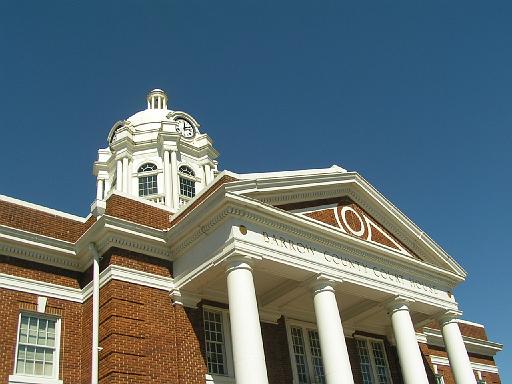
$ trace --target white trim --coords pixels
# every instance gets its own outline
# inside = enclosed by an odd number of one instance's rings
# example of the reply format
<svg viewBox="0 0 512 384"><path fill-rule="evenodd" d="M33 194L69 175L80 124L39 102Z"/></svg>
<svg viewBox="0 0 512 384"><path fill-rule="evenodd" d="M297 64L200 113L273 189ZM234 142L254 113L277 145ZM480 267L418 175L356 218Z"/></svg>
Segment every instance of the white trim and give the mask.
<svg viewBox="0 0 512 384"><path fill-rule="evenodd" d="M87 284L83 289L73 288L21 277L0 273L0 288L24 292L40 296L45 296L70 301L82 303L92 295L92 281ZM173 279L169 277L165 277L116 265L110 265L100 273L100 288L111 280L123 281L135 284L170 292L174 289L174 283Z"/></svg>
<svg viewBox="0 0 512 384"><path fill-rule="evenodd" d="M240 179L247 179L251 180L265 178L263 179L276 178L281 178L297 176L317 176L320 174L346 173L348 171L336 165L334 165L329 168L311 169L288 171L265 172L259 173L253 173L239 174L230 172L231 174Z"/></svg>
<svg viewBox="0 0 512 384"><path fill-rule="evenodd" d="M354 337L355 341L356 341L357 357L360 363L359 347L357 345L357 340L361 340L365 342L368 352L370 360L370 365L372 370L373 376L373 381L378 382L379 378L376 361L372 346L370 345L369 341L373 341L377 342L381 344L385 362L386 364L386 368L387 378L391 384L393 383L389 365L389 360L387 355L386 348L385 344L383 340L377 338L364 336L356 334Z"/></svg>
<svg viewBox="0 0 512 384"><path fill-rule="evenodd" d="M207 374L205 376L206 380L206 384L235 384L236 382L234 377L217 375Z"/></svg>
<svg viewBox="0 0 512 384"><path fill-rule="evenodd" d="M0 201L4 201L12 204L24 206L24 207L40 211L54 215L84 223L89 219L91 215L89 215L85 218L53 209L32 203L20 200L4 195L0 195Z"/></svg>
<svg viewBox="0 0 512 384"><path fill-rule="evenodd" d="M72 288L45 282L21 277L14 276L2 273L0 273L0 288L3 288L11 290L24 292L40 296L45 296L75 302L83 302L82 290L76 288Z"/></svg>
<svg viewBox="0 0 512 384"><path fill-rule="evenodd" d="M493 365L479 363L471 362L471 366L474 371L480 371L487 372L495 374L499 373L498 367ZM433 364L446 366L450 366L449 359L446 357L431 355L430 354L430 359L432 363Z"/></svg>
<svg viewBox="0 0 512 384"><path fill-rule="evenodd" d="M503 349L503 345L498 343L470 337L462 336L466 349L469 352L492 357L498 352ZM425 327L423 331L423 334L426 338L428 344L437 346L441 347L445 347L443 338L441 330Z"/></svg>
<svg viewBox="0 0 512 384"><path fill-rule="evenodd" d="M18 326L16 340L14 374L9 376L9 384L19 382L23 383L46 384L62 383L62 380L58 380L60 368L61 324L61 318L53 315L49 315L25 310L21 310L18 316ZM19 348L19 335L21 327L21 319L22 315L25 315L41 319L49 319L55 321L55 335L54 356L52 364L53 366L53 377L30 375L16 374Z"/></svg>
<svg viewBox="0 0 512 384"><path fill-rule="evenodd" d="M222 315L225 359L226 357L225 366L227 371L227 375L221 375L206 373L207 384L226 383L235 383L235 377L231 336L231 331L229 314L229 310L227 309L217 307L208 305L203 305L201 311L202 309L203 322L202 326L204 327L204 311L218 312ZM204 343L206 354L206 334L205 334L202 342Z"/></svg>
<svg viewBox="0 0 512 384"><path fill-rule="evenodd" d="M110 265L100 273L100 288L112 280L116 280L158 289L170 292L174 289L174 284L172 278L160 276L149 273L115 265ZM83 301L85 301L92 296L92 280L83 289Z"/></svg>
<svg viewBox="0 0 512 384"><path fill-rule="evenodd" d="M293 345L291 330L292 327L301 329L304 346L303 344L304 349L309 379L312 383L314 381L315 373L315 369L313 363L313 358L311 354L311 349L308 330L313 330L319 332L316 324L311 322L307 322L289 318L285 318L286 331L287 335L287 342L289 350L290 362L292 368L293 378L293 383L295 384L299 382L298 378L297 367ZM323 358L322 360L322 367L323 365Z"/></svg>
<svg viewBox="0 0 512 384"><path fill-rule="evenodd" d="M49 378L45 378L32 376L27 376L15 374L11 375L9 375L8 380L8 384L63 384L63 381L58 379Z"/></svg>
<svg viewBox="0 0 512 384"><path fill-rule="evenodd" d="M462 324L472 325L473 326L481 328L485 328L486 327L482 324L469 321L461 319L457 319L456 321Z"/></svg>

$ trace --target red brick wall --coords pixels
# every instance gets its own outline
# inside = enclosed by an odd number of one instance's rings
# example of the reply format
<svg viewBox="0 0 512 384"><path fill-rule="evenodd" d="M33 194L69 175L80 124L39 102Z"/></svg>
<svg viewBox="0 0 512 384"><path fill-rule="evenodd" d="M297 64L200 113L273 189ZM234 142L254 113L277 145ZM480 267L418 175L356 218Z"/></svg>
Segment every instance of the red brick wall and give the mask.
<svg viewBox="0 0 512 384"><path fill-rule="evenodd" d="M429 379L432 384L435 384L433 366L431 362L430 356L448 357L447 352L442 348L435 346L428 345L423 343L418 343L423 356L425 365ZM446 366L438 365L438 373L443 375L445 384L456 384L450 367ZM490 365L495 365L494 359L488 356L484 356L468 353L469 357L472 362ZM485 379L487 384L502 384L498 375L490 373L482 372L482 378Z"/></svg>
<svg viewBox="0 0 512 384"><path fill-rule="evenodd" d="M61 335L59 376L66 383L78 383L81 373L82 361L81 357L82 333L81 304L57 299L49 298L47 304L46 313L58 316L61 320ZM7 383L9 375L14 373L18 324L21 310L36 312L37 308L37 296L32 294L4 289L0 288L0 371L0 383Z"/></svg>
<svg viewBox="0 0 512 384"><path fill-rule="evenodd" d="M70 242L74 242L97 220L91 216L85 223L75 220L13 203L4 201L0 201L0 224L30 232Z"/></svg>
<svg viewBox="0 0 512 384"><path fill-rule="evenodd" d="M293 382L293 376L291 362L288 345L286 328L284 318L280 318L277 324L261 323L262 336L269 384L284 384Z"/></svg>
<svg viewBox="0 0 512 384"><path fill-rule="evenodd" d="M169 211L162 209L122 196L113 193L107 200L105 214L111 216L121 218L136 223L158 229L165 229L170 227L171 215Z"/></svg>
<svg viewBox="0 0 512 384"><path fill-rule="evenodd" d="M196 309L186 308L179 305L174 305L175 321L175 331L177 346L177 363L179 375L179 384L204 384L207 371L205 354L203 317L201 308Z"/></svg>
<svg viewBox="0 0 512 384"><path fill-rule="evenodd" d="M119 281L110 281L100 290L100 345L103 349L100 353L100 383L135 383L204 384L206 372L202 308L194 309L173 306L168 292ZM66 383L90 383L92 315L92 299L88 300L83 304L49 298L48 310L62 319L60 376ZM37 296L31 294L0 289L0 382L6 382L8 375L13 373L19 312L21 308L34 311L36 307ZM263 341L270 384L289 384L292 380L292 368L284 319L280 319L278 324L261 323ZM75 288L83 286L91 276L88 271L82 277L79 273L0 255L0 272ZM172 276L172 266L170 262L116 248L109 251L102 257L101 268L114 264L166 277ZM401 384L402 380L396 351L383 336L363 334L367 336L383 339L394 384ZM429 355L446 356L446 352L439 348L422 344L421 347L430 382L435 383ZM346 339L356 384L362 383L356 345L353 338ZM482 328L461 323L461 331L470 337L487 338ZM494 365L494 360L487 356L470 355L471 361ZM454 383L449 367L439 366L439 372L444 374L446 384ZM488 384L501 384L498 375L483 373ZM225 304L204 302L211 305L226 308Z"/></svg>
<svg viewBox="0 0 512 384"><path fill-rule="evenodd" d="M56 267L24 260L8 256L0 255L0 273L4 273L9 275L31 279L73 288L80 288L79 280L82 278L80 273Z"/></svg>
<svg viewBox="0 0 512 384"><path fill-rule="evenodd" d="M488 340L486 332L484 327L477 326L469 324L462 323L458 323L461 334L464 336L470 337L486 341ZM434 322L429 323L426 327L435 329L440 330L441 328L437 321L432 321Z"/></svg>
<svg viewBox="0 0 512 384"><path fill-rule="evenodd" d="M197 199L193 204L189 206L177 216L173 218L172 222L172 226L176 225L179 222L185 217L212 194L224 184L230 182L237 181L237 179L227 175L225 175L214 184L209 187L207 191L206 191L200 196Z"/></svg>
<svg viewBox="0 0 512 384"><path fill-rule="evenodd" d="M169 294L164 291L119 281L112 280L100 289L100 345L103 349L100 353L100 368L99 373L100 383L178 383L178 378L176 366L177 355L174 310L171 304Z"/></svg>

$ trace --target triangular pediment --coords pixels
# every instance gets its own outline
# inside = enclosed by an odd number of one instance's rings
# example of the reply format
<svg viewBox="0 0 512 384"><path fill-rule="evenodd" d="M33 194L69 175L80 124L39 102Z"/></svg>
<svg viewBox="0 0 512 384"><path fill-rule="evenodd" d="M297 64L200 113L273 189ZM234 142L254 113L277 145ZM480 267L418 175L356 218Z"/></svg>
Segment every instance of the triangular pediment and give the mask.
<svg viewBox="0 0 512 384"><path fill-rule="evenodd" d="M340 230L344 233L350 236L381 246L388 248L407 256L420 260L422 259L417 255L394 236L382 225L349 197L344 196L328 199L296 203L279 206L277 207L298 214L299 214L329 225Z"/></svg>
<svg viewBox="0 0 512 384"><path fill-rule="evenodd" d="M294 215L336 230L346 236L366 243L370 246L376 246L407 258L427 264L445 271L456 281L461 282L466 276L465 270L423 231L356 172L348 172L339 167L334 166L327 169L322 169L238 175L234 174L239 181L230 185L228 189L231 193L245 196Z"/></svg>

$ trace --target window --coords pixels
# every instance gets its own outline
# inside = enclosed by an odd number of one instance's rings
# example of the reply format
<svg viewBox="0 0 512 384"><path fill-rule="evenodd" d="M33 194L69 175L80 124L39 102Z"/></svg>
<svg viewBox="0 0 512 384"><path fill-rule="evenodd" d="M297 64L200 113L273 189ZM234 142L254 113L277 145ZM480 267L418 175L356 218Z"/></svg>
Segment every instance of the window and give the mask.
<svg viewBox="0 0 512 384"><path fill-rule="evenodd" d="M320 346L318 331L312 327L294 324L289 327L289 338L290 350L293 360L292 364L296 382L300 384L322 384L326 383L324 370Z"/></svg>
<svg viewBox="0 0 512 384"><path fill-rule="evenodd" d="M436 384L445 384L443 376L440 374L435 374L435 380Z"/></svg>
<svg viewBox="0 0 512 384"><path fill-rule="evenodd" d="M388 384L392 383L390 376L386 355L383 342L380 340L365 338L357 338L356 342L359 355L361 371L364 384Z"/></svg>
<svg viewBox="0 0 512 384"><path fill-rule="evenodd" d="M139 196L144 196L153 195L158 193L157 180L157 173L156 175L157 167L155 164L150 163L146 163L139 167L138 171L139 175L138 179L139 191Z"/></svg>
<svg viewBox="0 0 512 384"><path fill-rule="evenodd" d="M195 175L192 169L185 165L179 166L179 171L180 177L179 176L180 185L180 195L189 198L195 197Z"/></svg>
<svg viewBox="0 0 512 384"><path fill-rule="evenodd" d="M228 312L224 310L203 307L204 330L205 336L205 346L207 369L209 375L214 377L217 376L233 377L234 373L230 340ZM207 382L210 382L207 377Z"/></svg>
<svg viewBox="0 0 512 384"><path fill-rule="evenodd" d="M37 314L20 313L20 318L18 332L18 340L15 367L15 377L26 376L39 377L49 379L56 379L58 375L59 339L60 323L59 319ZM13 380L12 376L9 380Z"/></svg>

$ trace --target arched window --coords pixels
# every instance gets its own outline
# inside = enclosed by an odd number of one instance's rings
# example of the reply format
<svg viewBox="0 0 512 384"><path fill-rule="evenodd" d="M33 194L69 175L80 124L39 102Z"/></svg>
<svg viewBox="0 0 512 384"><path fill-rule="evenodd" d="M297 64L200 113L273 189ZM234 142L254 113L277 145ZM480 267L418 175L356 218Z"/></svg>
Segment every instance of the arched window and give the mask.
<svg viewBox="0 0 512 384"><path fill-rule="evenodd" d="M146 196L156 194L158 193L157 180L157 173L156 175L157 167L154 163L145 163L138 168L138 174L139 196Z"/></svg>
<svg viewBox="0 0 512 384"><path fill-rule="evenodd" d="M186 197L191 198L195 196L195 174L193 170L189 167L185 165L179 167L180 194L180 195Z"/></svg>

